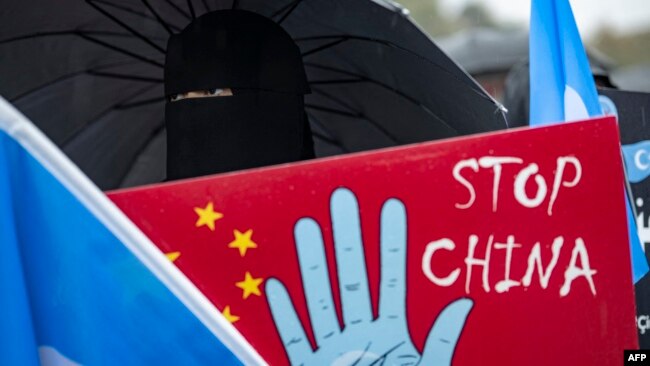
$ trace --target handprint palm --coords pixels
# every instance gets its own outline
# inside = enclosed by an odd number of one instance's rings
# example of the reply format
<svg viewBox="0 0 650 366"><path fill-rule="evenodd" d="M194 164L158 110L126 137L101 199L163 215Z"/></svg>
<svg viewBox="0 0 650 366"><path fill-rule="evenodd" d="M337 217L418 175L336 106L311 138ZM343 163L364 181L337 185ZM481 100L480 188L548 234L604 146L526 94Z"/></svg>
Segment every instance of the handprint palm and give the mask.
<svg viewBox="0 0 650 366"><path fill-rule="evenodd" d="M457 300L447 306L440 314L429 332L422 355L413 344L407 327L405 306L406 298L405 282L406 268L406 213L404 205L398 199L390 199L383 206L381 216L381 270L379 316L373 320L370 294L368 285L357 202L352 192L346 189L338 189L331 197L331 210L339 284L341 289L341 298L344 328L340 329L333 301L322 237L318 224L313 219L303 218L295 226L295 237L304 289L317 349L312 349L285 288L277 279L267 280L266 292L275 323L292 365L450 365L457 341L473 304L469 299Z"/></svg>

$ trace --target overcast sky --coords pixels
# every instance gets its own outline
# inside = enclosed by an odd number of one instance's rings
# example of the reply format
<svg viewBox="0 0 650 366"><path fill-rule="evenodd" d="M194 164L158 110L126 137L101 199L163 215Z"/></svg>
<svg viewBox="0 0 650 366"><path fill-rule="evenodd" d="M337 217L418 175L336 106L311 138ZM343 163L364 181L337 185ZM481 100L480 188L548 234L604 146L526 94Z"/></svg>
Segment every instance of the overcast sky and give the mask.
<svg viewBox="0 0 650 366"><path fill-rule="evenodd" d="M650 0L570 0L579 29L583 36L589 37L602 25L607 25L616 30L624 33L650 28ZM527 26L529 21L530 5L530 0L439 0L439 4L447 11L455 14L463 8L467 3L478 2L486 5L497 19L517 23Z"/></svg>

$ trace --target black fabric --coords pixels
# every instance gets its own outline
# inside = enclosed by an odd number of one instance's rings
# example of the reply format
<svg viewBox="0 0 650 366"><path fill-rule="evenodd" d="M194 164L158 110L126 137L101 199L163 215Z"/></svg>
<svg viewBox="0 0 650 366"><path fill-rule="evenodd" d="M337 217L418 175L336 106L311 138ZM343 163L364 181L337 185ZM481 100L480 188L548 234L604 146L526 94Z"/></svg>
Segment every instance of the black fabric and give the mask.
<svg viewBox="0 0 650 366"><path fill-rule="evenodd" d="M302 95L286 94L261 91L228 97L184 99L176 102L168 102L165 112L167 119L167 180L180 179L295 161L313 157L313 147L310 155L304 151L305 139L311 140L311 136L305 134L304 127L306 122Z"/></svg>
<svg viewBox="0 0 650 366"><path fill-rule="evenodd" d="M165 93L168 95L215 88L248 88L302 94L310 92L299 48L282 27L266 17L252 12L240 10L221 10L202 15L191 23L180 33L169 38L165 68Z"/></svg>
<svg viewBox="0 0 650 366"><path fill-rule="evenodd" d="M301 151L299 160L305 160L317 158L316 157L314 146L314 142L312 137L312 133L309 121L307 114L303 112L303 131L302 136L303 134L302 142Z"/></svg>
<svg viewBox="0 0 650 366"><path fill-rule="evenodd" d="M168 141L167 146L167 180L180 179L300 160L305 157L313 157L313 148L311 154L303 151L304 139L312 140L310 135L305 134L304 126L306 122L303 108L302 95L297 95L260 91L261 92L226 97L185 99L167 103L166 109Z"/></svg>
<svg viewBox="0 0 650 366"><path fill-rule="evenodd" d="M233 96L190 98L166 102L167 151L167 180L181 179L314 158L313 143L304 108L304 96L309 90L299 49L288 35L279 25L258 14L239 10L226 10L208 13L198 18L177 35L170 37L165 66L165 90L167 95L218 88L232 88Z"/></svg>

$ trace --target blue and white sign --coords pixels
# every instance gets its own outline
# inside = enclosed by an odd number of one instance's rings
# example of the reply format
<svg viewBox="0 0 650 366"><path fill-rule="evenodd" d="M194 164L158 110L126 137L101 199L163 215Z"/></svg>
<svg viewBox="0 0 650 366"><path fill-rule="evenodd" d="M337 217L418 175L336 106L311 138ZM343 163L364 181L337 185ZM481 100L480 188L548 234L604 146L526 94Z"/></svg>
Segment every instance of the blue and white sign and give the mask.
<svg viewBox="0 0 650 366"><path fill-rule="evenodd" d="M628 179L630 183L639 183L646 179L650 174L650 139L633 144L625 145L622 148L626 166Z"/></svg>

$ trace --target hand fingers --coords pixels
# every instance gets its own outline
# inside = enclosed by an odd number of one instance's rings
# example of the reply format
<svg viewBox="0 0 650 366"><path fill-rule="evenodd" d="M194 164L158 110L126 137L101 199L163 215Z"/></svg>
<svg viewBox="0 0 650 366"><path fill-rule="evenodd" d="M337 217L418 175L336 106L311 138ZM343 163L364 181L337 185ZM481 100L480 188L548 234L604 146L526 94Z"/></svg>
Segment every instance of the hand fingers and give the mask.
<svg viewBox="0 0 650 366"><path fill-rule="evenodd" d="M305 357L313 352L291 301L285 287L276 278L271 278L266 281L265 290L273 319L280 336L285 349L292 365L298 365L303 364Z"/></svg>
<svg viewBox="0 0 650 366"><path fill-rule="evenodd" d="M340 188L335 191L331 198L331 211L337 267L341 297L343 317L345 326L353 326L360 323L372 321L372 311L369 294L364 251L362 241L358 205L354 194L348 189Z"/></svg>
<svg viewBox="0 0 650 366"><path fill-rule="evenodd" d="M319 347L331 337L339 333L340 329L333 302L329 275L321 232L316 222L311 219L303 218L295 225L295 238L304 290L311 322L316 340Z"/></svg>
<svg viewBox="0 0 650 366"><path fill-rule="evenodd" d="M421 365L446 366L451 364L452 359L455 349L457 343L468 316L473 306L473 301L467 298L463 298L455 301L444 308L437 318L429 333L425 345L422 357L419 363Z"/></svg>
<svg viewBox="0 0 650 366"><path fill-rule="evenodd" d="M381 272L380 293L379 316L385 321L397 320L403 322L405 318L405 300L406 294L405 287L406 265L406 248L407 234L406 211L402 202L396 199L390 199L383 206L381 214Z"/></svg>

